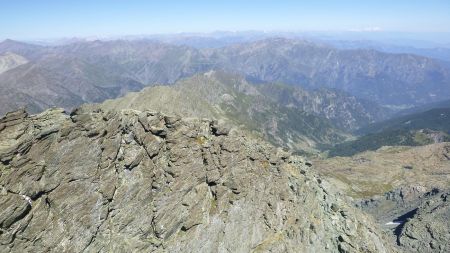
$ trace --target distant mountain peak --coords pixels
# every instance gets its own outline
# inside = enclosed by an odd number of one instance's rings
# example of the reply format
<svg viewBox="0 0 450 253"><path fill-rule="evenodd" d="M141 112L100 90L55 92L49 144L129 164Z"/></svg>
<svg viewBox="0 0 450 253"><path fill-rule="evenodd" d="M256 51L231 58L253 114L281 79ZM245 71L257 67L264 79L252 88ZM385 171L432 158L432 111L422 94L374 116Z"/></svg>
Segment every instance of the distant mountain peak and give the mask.
<svg viewBox="0 0 450 253"><path fill-rule="evenodd" d="M0 42L0 45L4 46L21 45L33 45L31 44L30 44L23 42L15 40L9 39L5 39L4 41Z"/></svg>
<svg viewBox="0 0 450 253"><path fill-rule="evenodd" d="M6 39L1 42L0 43L17 43L19 42L11 39Z"/></svg>

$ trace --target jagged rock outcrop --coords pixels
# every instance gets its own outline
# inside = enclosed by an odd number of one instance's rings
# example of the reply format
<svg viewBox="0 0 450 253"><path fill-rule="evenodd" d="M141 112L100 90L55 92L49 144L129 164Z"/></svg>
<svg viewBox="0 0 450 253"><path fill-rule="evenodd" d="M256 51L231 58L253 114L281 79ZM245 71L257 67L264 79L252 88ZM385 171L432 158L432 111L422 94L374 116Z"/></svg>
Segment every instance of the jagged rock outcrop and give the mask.
<svg viewBox="0 0 450 253"><path fill-rule="evenodd" d="M450 211L449 194L448 193L440 193L420 205L415 211L414 216L407 221L402 227L398 236L398 244L404 247L406 252L448 252L450 249L450 235L449 231L450 223Z"/></svg>
<svg viewBox="0 0 450 253"><path fill-rule="evenodd" d="M242 132L222 126L217 122L195 119L183 119L154 112L129 110L104 112L76 110L69 116L59 109L50 109L38 115L29 116L23 110L10 113L0 120L0 252L7 252L392 252L392 248L384 242L383 235L368 217L346 204L345 200L331 189L329 184L314 174L303 159L271 146L259 140L247 137Z"/></svg>
<svg viewBox="0 0 450 253"><path fill-rule="evenodd" d="M315 162L315 169L342 191L354 198L355 205L374 217L377 222L387 231L391 231L392 243L396 244L405 252L449 252L450 230L449 218L450 211L447 199L449 188L448 172L450 167L450 143L446 142L417 147L386 147L373 151L360 153L351 157L337 157Z"/></svg>

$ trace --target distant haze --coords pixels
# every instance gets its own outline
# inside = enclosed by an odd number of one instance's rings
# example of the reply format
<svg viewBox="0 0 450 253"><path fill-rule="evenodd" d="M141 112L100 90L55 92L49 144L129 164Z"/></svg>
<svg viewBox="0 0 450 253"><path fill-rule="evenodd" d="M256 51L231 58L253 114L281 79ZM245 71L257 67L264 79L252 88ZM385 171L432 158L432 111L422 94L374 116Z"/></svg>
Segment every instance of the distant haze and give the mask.
<svg viewBox="0 0 450 253"><path fill-rule="evenodd" d="M423 39L449 43L450 23L450 1L428 0L430 1L408 0L390 1L386 0L368 1L345 0L341 1L285 1L255 0L239 1L235 0L225 1L143 1L133 0L129 1L107 0L91 1L86 0L74 1L57 1L44 0L40 1L3 1L0 10L0 40L7 39L27 40L49 38L129 35L189 32L236 31L256 30L263 31L318 31L363 33L400 32L414 35L411 39ZM427 34L424 39L422 32Z"/></svg>

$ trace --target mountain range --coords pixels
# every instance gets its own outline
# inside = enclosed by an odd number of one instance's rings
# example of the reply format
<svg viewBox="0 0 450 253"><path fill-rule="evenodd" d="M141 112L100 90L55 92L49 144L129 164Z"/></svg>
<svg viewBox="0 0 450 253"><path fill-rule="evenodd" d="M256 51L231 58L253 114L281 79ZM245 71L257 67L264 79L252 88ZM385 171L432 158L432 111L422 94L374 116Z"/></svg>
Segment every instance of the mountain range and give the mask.
<svg viewBox="0 0 450 253"><path fill-rule="evenodd" d="M246 41L213 41L214 47L191 47L167 38L169 43L153 40L78 41L56 46L42 46L7 40L0 44L0 115L0 145L0 252L44 251L177 252L181 251L212 252L445 252L450 246L448 238L449 222L450 105L450 68L447 62L422 56L381 52L369 49L339 49L324 43L282 38L250 39Z"/></svg>
<svg viewBox="0 0 450 253"><path fill-rule="evenodd" d="M120 96L129 91L139 90L146 86L157 84L171 84L182 78L216 69L243 75L247 79L256 83L282 83L311 90L320 89L335 89L386 107L397 108L409 107L450 98L450 67L438 60L409 54L392 54L363 49L351 50L337 49L327 45L308 41L275 38L258 41L254 41L217 48L198 49L186 46L167 44L150 40L124 41L89 41L57 46L37 46L9 40L0 43L0 54L11 53L23 57L28 62L0 74L0 86L3 94L15 94L2 99L2 113L18 106L29 105L31 111L36 112L52 106L62 106L66 108L72 108L84 102L96 102Z"/></svg>
<svg viewBox="0 0 450 253"><path fill-rule="evenodd" d="M424 47L423 45L418 47L419 46L398 45L392 44L373 41L364 40L350 41L344 41L327 41L332 45L342 49L371 49L379 51L388 53L405 54L413 54L438 59L448 62L450 62L450 48L446 47L442 45L436 45Z"/></svg>

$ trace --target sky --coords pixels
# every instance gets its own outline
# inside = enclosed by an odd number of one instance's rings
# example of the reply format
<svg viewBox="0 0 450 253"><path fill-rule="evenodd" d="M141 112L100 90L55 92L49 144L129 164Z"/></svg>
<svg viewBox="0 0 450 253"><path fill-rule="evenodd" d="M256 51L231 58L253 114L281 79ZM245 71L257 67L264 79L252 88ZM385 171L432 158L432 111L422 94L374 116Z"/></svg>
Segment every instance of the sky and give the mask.
<svg viewBox="0 0 450 253"><path fill-rule="evenodd" d="M39 39L50 38L158 34L186 32L240 31L250 30L267 31L314 31L419 32L450 33L450 0L316 0L312 1L292 0L228 0L224 1L176 0L147 1L139 0L18 0L0 0L0 39Z"/></svg>

